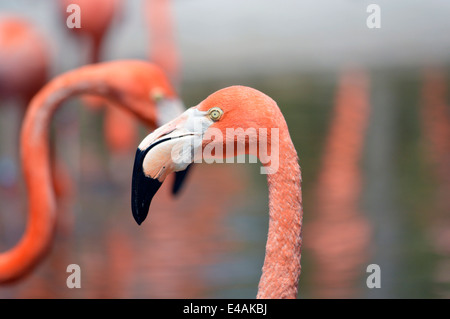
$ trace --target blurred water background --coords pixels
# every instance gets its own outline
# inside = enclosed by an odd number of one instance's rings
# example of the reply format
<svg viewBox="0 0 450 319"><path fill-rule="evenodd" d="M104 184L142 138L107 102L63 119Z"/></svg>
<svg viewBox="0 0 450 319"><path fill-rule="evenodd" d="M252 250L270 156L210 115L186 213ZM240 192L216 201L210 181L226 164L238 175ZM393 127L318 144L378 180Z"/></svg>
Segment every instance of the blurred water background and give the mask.
<svg viewBox="0 0 450 319"><path fill-rule="evenodd" d="M187 106L193 106L218 89L235 84L248 85L266 93L278 103L285 117L300 160L303 175L304 241L299 298L450 298L450 97L449 93L450 63L450 2L444 0L420 1L375 1L381 7L381 29L369 29L366 24L368 5L374 1L352 1L172 0L171 5L176 44L180 61L180 77L176 83L179 94ZM135 224L130 211L130 183L134 152L129 157L129 167L116 167L102 140L102 116L78 106L82 100L74 99L56 115L55 126L58 154L67 163L76 186L74 198L61 204L61 219L56 241L48 257L35 272L17 284L0 287L0 298L250 298L255 296L263 262L268 223L267 177L259 174L259 164L196 164L180 197L172 198L166 183L154 199L149 217L140 227ZM68 33L57 1L6 0L0 2L0 16L12 13L30 19L47 37L52 59L51 76L86 64L88 46ZM140 0L125 1L105 39L100 60L139 58L148 59L152 45ZM0 190L0 246L4 251L16 243L25 228L27 201L24 187L13 188L3 186ZM82 268L82 289L68 289L66 266L74 262ZM366 285L368 264L378 264L381 269L381 289L369 289ZM7 144L15 136L2 133L0 143ZM143 138L148 130L141 125L140 133ZM17 180L22 184L20 170L17 166Z"/></svg>

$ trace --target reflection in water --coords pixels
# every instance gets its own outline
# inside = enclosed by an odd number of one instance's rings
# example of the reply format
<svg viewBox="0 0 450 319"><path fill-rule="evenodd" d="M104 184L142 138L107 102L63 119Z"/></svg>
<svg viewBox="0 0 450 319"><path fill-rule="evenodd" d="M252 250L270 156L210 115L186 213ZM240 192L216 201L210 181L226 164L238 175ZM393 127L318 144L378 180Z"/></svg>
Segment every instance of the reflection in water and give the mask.
<svg viewBox="0 0 450 319"><path fill-rule="evenodd" d="M371 78L371 113L367 133L364 160L364 177L365 185L363 197L364 211L368 217L373 230L371 241L372 254L370 258L370 263L375 263L380 267L382 274L382 289L365 289L363 293L366 298L398 298L402 293L402 263L405 259L405 250L402 239L407 237L402 219L404 215L398 202L398 183L396 161L396 150L398 146L397 142L399 130L398 122L399 108L399 98L395 89L395 83L391 77L373 71Z"/></svg>
<svg viewBox="0 0 450 319"><path fill-rule="evenodd" d="M223 242L227 231L224 220L226 208L245 186L242 182L242 176L232 176L237 173L232 167L224 165L205 165L192 168L194 174L188 180L189 185L184 195L178 201L173 201L167 190L161 201L154 203L149 220L150 224L143 237L144 246L140 260L141 270L141 276L150 282L152 289L148 292L150 297L167 298L182 298L189 297L193 298L208 297L210 288L202 275L204 267L219 262L220 256L231 248L231 244ZM233 183L237 180L241 183Z"/></svg>
<svg viewBox="0 0 450 319"><path fill-rule="evenodd" d="M241 171L241 167L225 165L198 165L193 167L185 188L179 198L173 198L170 192L170 181L164 184L153 201L150 213L146 221L139 227L134 221L129 207L130 193L128 185L106 191L101 189L98 184L93 185L88 183L79 188L79 198L81 210L76 218L75 230L70 235L59 232L51 252L48 257L33 274L14 285L0 287L0 298L202 298L206 298L216 289L205 273L209 267L219 263L235 248L224 220L230 207L236 204L236 197L246 186L245 175ZM66 287L67 266L73 263L81 266L81 289L70 289Z"/></svg>
<svg viewBox="0 0 450 319"><path fill-rule="evenodd" d="M368 247L370 236L370 228L359 207L362 186L360 164L363 151L365 133L369 116L369 80L364 71L347 71L340 77L333 116L322 160L322 166L319 174L316 192L315 211L311 213L314 217L305 234L305 244L311 249L315 264L312 280L313 296L321 298L344 298L357 296L356 285L360 276L365 270L364 263L367 259Z"/></svg>
<svg viewBox="0 0 450 319"><path fill-rule="evenodd" d="M450 261L450 202L449 198L450 190L450 108L448 102L446 77L442 70L434 69L426 69L424 73L424 80L422 92L422 104L421 111L422 127L425 137L427 160L429 161L432 174L436 183L437 190L433 199L434 205L429 209L432 214L432 224L429 229L432 244L435 251L440 257L434 273L436 282L442 285L450 285L450 273L449 269ZM437 294L445 298L449 298L450 294L449 290L439 289L439 285Z"/></svg>

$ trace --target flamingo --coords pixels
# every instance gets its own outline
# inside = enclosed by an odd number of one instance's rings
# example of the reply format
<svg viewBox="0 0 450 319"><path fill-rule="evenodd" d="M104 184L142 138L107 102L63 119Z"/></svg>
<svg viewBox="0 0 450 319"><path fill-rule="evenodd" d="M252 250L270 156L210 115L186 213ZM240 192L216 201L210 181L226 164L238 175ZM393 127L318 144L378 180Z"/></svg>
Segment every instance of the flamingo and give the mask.
<svg viewBox="0 0 450 319"><path fill-rule="evenodd" d="M264 263L258 289L257 298L296 298L301 268L302 223L303 215L301 187L301 173L296 150L290 137L287 125L283 116L275 101L263 93L253 88L242 86L231 86L213 93L198 105L190 108L181 115L148 135L139 145L136 154L132 178L132 193L131 202L133 217L139 225L145 220L153 197L169 173L184 170L194 159L192 153L202 152L212 144L219 147L233 147L237 144L245 147L245 153L258 156L265 167L261 154L255 154L254 148L250 147L250 142L261 142L261 137L246 137L243 132L248 129L267 128L267 137L271 142L266 144L273 150L278 147L280 156L276 159L278 170L268 170L269 208L269 226ZM242 128L233 138L227 137L226 129L237 129ZM272 128L278 129L279 143L273 143ZM212 138L211 132L220 132L225 139ZM213 155L219 157L218 152Z"/></svg>
<svg viewBox="0 0 450 319"><path fill-rule="evenodd" d="M81 28L75 28L69 29L74 35L80 38L89 38L91 43L88 60L89 64L97 63L101 61L101 52L105 38L112 24L114 19L119 13L121 6L121 0L101 0L97 1L81 0L61 0L61 8L66 19L71 12L66 12L66 8L71 4L75 4L80 7L81 17ZM127 154L137 139L138 134L135 129L135 121L128 113L121 109L109 106L105 100L98 96L83 96L83 102L88 105L90 109L97 110L102 109L106 103L104 118L104 134L106 143L113 154Z"/></svg>
<svg viewBox="0 0 450 319"><path fill-rule="evenodd" d="M81 27L69 29L72 32L77 36L83 38L81 37L90 38L91 46L89 57L89 63L95 63L100 62L101 51L104 39L120 7L120 0L98 0L94 1L86 0L61 0L61 8L64 12L64 17L67 19L70 13L66 11L68 6L72 4L76 4L80 7L81 15L80 19L81 21Z"/></svg>
<svg viewBox="0 0 450 319"><path fill-rule="evenodd" d="M16 103L13 110L21 121L27 105L32 96L46 83L50 65L50 58L46 43L47 39L27 19L17 16L3 16L0 21L0 102L10 101ZM13 145L7 145L7 152L13 155L13 147L15 153L15 140ZM4 183L13 185L15 181L11 180ZM21 124L13 122L14 126L18 128ZM6 131L3 135L7 137ZM11 123L11 118L7 118ZM15 162L13 158L12 163Z"/></svg>
<svg viewBox="0 0 450 319"><path fill-rule="evenodd" d="M24 110L29 101L40 88L46 83L49 69L49 54L46 44L46 40L43 35L39 33L33 25L23 18L14 16L5 17L0 20L0 96L3 100L7 98L12 98L20 100Z"/></svg>
<svg viewBox="0 0 450 319"><path fill-rule="evenodd" d="M167 121L163 114L180 114L184 108L163 71L155 65L144 61L132 60L121 60L85 66L65 73L53 79L38 92L31 101L26 113L21 132L21 157L27 189L29 196L29 217L25 232L18 244L9 250L0 254L0 283L11 282L20 278L29 273L44 258L50 247L54 233L55 225L55 193L52 187L49 147L49 130L53 114L63 102L73 96L81 94L92 94L101 96L116 105L123 107L149 125L155 127L161 121ZM177 177L178 188L182 181Z"/></svg>
<svg viewBox="0 0 450 319"><path fill-rule="evenodd" d="M143 2L144 6L143 10L149 27L149 31L152 45L149 60L162 67L166 72L173 83L179 83L180 79L180 65L178 53L176 46L171 7L171 0L147 0Z"/></svg>

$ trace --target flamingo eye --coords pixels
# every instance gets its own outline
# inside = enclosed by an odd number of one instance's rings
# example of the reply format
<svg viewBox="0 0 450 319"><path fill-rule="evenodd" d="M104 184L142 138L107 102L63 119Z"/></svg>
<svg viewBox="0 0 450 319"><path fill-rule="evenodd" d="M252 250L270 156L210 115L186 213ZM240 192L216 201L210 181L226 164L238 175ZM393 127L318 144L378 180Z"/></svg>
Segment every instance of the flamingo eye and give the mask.
<svg viewBox="0 0 450 319"><path fill-rule="evenodd" d="M153 101L158 102L163 99L164 99L164 94L162 90L158 88L159 89L154 89L151 93L151 99L153 99Z"/></svg>
<svg viewBox="0 0 450 319"><path fill-rule="evenodd" d="M219 120L223 114L223 110L218 107L212 107L208 112L209 117L215 122Z"/></svg>

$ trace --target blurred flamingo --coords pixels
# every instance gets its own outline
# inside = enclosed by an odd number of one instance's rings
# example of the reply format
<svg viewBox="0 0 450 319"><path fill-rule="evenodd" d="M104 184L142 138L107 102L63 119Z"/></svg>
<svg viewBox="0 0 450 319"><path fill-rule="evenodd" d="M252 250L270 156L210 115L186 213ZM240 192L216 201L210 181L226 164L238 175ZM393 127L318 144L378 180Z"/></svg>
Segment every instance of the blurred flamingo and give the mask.
<svg viewBox="0 0 450 319"><path fill-rule="evenodd" d="M73 34L80 38L88 38L90 41L90 48L88 62L89 64L101 62L101 53L105 38L114 20L118 15L122 6L121 0L101 0L97 1L83 0L61 0L61 7L65 19L67 19L72 12L67 12L67 7L72 4L77 4L80 8L80 15L81 27L69 29ZM98 96L91 96L87 95L82 98L83 102L93 110L99 110L105 107L104 120L104 132L106 143L113 154L123 154L131 151L138 136L135 126L135 121L128 113L121 109L109 106L107 100Z"/></svg>
<svg viewBox="0 0 450 319"><path fill-rule="evenodd" d="M9 175L14 170L17 141L11 137L16 135L19 131L20 124L27 105L34 94L46 83L50 66L50 58L47 46L47 39L37 29L33 24L26 19L18 16L3 16L0 20L0 100L1 106L6 107L6 103L12 103L9 109L3 108L3 112L7 111L14 114L15 120L5 114L2 116L3 126L9 130L2 134L4 140L1 144L6 144L5 148L5 152L11 157L10 162ZM3 176L4 171L2 170L1 184L8 186L15 186L15 176ZM11 132L11 127L17 131Z"/></svg>
<svg viewBox="0 0 450 319"><path fill-rule="evenodd" d="M288 127L278 106L270 97L252 88L240 86L233 86L215 92L198 105L189 109L177 118L156 130L145 138L138 147L133 170L132 191L132 212L137 223L141 224L147 216L151 200L168 174L174 171L181 171L194 161L192 154L197 154L212 146L215 152L210 151L213 158L223 158L218 149L233 147L235 155L239 155L237 145L243 146L246 153L258 156L265 167L269 186L269 225L264 264L257 294L257 298L296 298L301 267L300 263L302 239L301 235L302 225L301 174L296 151L289 134ZM267 134L266 144L259 134L246 136L245 130L258 130L265 127ZM269 165L261 150L269 147L272 155ZM235 131L236 135L228 136L227 129L244 129ZM249 140L259 146L257 150L251 146Z"/></svg>
<svg viewBox="0 0 450 319"><path fill-rule="evenodd" d="M90 43L90 46L88 62L89 64L96 63L101 61L101 51L105 37L120 9L121 4L121 0L98 0L94 1L86 0L61 0L61 8L64 18L64 24L71 13L66 11L70 4L78 5L80 8L80 15L81 27L68 29L75 35L80 38L87 38Z"/></svg>
<svg viewBox="0 0 450 319"><path fill-rule="evenodd" d="M367 258L370 235L370 228L366 219L359 209L362 181L359 167L364 147L364 138L367 130L370 110L369 97L369 81L367 73L363 70L350 69L343 72L340 77L334 104L332 119L326 142L316 189L316 201L314 218L309 225L309 231L305 237L306 247L311 249L316 269L312 276L313 288L318 298L348 298L355 295L355 284L361 273L362 265Z"/></svg>
<svg viewBox="0 0 450 319"><path fill-rule="evenodd" d="M172 15L171 0L147 0L142 2L144 3L144 12L149 28L151 48L149 56L149 60L163 68L166 72L171 80L171 82L176 84L180 82L180 65L178 51L176 45L174 30L174 25Z"/></svg>
<svg viewBox="0 0 450 319"><path fill-rule="evenodd" d="M20 123L22 120L27 106L30 100L47 81L50 71L50 54L48 48L48 42L46 38L43 34L39 33L36 27L23 17L13 16L6 16L0 20L0 99L2 102L11 101L17 104L16 110L18 110L18 123L13 123L17 133L13 134L10 132L4 134L12 145L7 152L14 158L17 142L10 136L15 136L19 134ZM67 171L62 163L58 161L52 161L54 166L52 170L55 174L59 175L59 179L54 179L56 193L59 197L63 197L71 192L72 186ZM6 181L6 185L14 184L13 181ZM11 120L5 116L5 121Z"/></svg>
<svg viewBox="0 0 450 319"><path fill-rule="evenodd" d="M115 18L120 14L122 6L122 0L101 0L97 1L83 0L62 0L62 6L64 10L64 15L66 19L71 12L66 12L67 5L76 4L80 7L81 15L81 28L75 28L69 30L79 37L86 37L91 39L91 48L89 62L94 63L100 62L101 58L101 52L105 37ZM153 53L150 57L150 61L158 65L164 69L171 79L173 84L173 78L178 77L178 67L176 54L176 50L172 34L169 6L167 1L147 1L142 1L148 9L144 10L146 16L151 18L149 26L152 37L152 43ZM136 130L135 119L121 109L108 106L106 101L100 97L84 96L83 101L93 109L99 109L105 106L104 113L104 132L106 143L113 154L120 156L122 154L128 154L134 147L139 134Z"/></svg>
<svg viewBox="0 0 450 319"><path fill-rule="evenodd" d="M21 150L22 162L29 198L29 216L25 233L19 243L11 249L0 255L0 282L6 282L13 281L22 277L33 269L46 254L51 244L54 233L55 223L55 196L51 181L51 173L49 153L49 129L53 114L63 102L73 96L83 94L95 94L106 98L115 105L125 108L148 125L154 127L158 125L159 121L164 121L164 114L178 115L184 109L169 81L162 70L155 65L142 61L126 60L90 65L62 74L51 81L38 92L31 101L24 120L21 133ZM161 112L161 110L171 108L171 112Z"/></svg>
<svg viewBox="0 0 450 319"><path fill-rule="evenodd" d="M0 96L2 100L11 99L17 99L21 104L23 113L28 103L38 90L46 83L50 65L49 61L50 59L47 47L47 39L37 31L35 26L25 19L20 17L8 16L10 17L3 17L0 21Z"/></svg>

